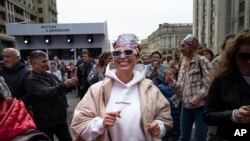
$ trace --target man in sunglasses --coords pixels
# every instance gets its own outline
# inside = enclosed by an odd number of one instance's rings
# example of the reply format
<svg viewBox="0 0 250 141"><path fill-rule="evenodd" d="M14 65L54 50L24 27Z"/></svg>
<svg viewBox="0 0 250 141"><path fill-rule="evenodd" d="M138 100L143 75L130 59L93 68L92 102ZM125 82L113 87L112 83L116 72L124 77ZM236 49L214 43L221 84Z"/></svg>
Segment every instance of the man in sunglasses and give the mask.
<svg viewBox="0 0 250 141"><path fill-rule="evenodd" d="M114 60L107 67L104 80L94 84L90 87L86 94L76 108L74 114L71 126L76 139L110 141L126 141L130 140L137 141L146 141L144 140L156 141L160 140L160 137L164 136L166 130L170 129L172 126L172 118L170 114L169 103L164 97L163 95L151 80L145 79L146 73L146 67L142 64L137 64L140 50L136 37L132 34L124 34L119 36L114 46L114 50L112 54Z"/></svg>
<svg viewBox="0 0 250 141"><path fill-rule="evenodd" d="M250 31L246 30L237 34L235 39L225 48L224 56L221 61L220 65L215 69L214 79L210 87L206 101L205 110L203 117L205 122L209 125L218 126L217 133L219 140L223 140L227 141L232 140L240 140L242 141L249 140L250 136ZM236 132L240 129L247 131L243 136L239 136Z"/></svg>

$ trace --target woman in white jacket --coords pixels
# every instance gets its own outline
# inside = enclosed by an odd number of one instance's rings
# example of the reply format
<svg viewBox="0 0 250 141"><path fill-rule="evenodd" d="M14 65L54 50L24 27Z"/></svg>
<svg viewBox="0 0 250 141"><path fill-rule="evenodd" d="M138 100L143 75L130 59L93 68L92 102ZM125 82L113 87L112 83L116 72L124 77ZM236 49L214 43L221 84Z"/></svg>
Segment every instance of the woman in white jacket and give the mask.
<svg viewBox="0 0 250 141"><path fill-rule="evenodd" d="M170 112L169 103L160 92L157 87L153 84L151 80L145 79L146 69L144 65L136 63L139 57L139 49L136 38L133 34L124 34L119 36L114 46L114 50L112 54L114 61L108 65L105 73L106 77L103 81L96 83L90 87L86 94L76 108L74 114L71 126L72 127L75 140L117 141L160 141L162 136L164 136L166 130L172 129L172 119Z"/></svg>

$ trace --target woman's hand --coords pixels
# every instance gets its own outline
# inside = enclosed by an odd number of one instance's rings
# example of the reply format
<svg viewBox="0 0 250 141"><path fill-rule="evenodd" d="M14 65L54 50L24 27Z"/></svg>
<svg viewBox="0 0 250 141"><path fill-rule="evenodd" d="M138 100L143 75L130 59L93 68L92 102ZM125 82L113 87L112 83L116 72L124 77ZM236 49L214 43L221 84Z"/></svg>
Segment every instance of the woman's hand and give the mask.
<svg viewBox="0 0 250 141"><path fill-rule="evenodd" d="M105 129L110 128L108 127L113 127L116 121L117 116L118 117L121 118L120 114L121 112L122 111L118 111L116 112L109 112L105 113L104 120L103 121L103 125Z"/></svg>
<svg viewBox="0 0 250 141"><path fill-rule="evenodd" d="M96 74L97 74L101 71L101 67L98 65L96 65Z"/></svg>
<svg viewBox="0 0 250 141"><path fill-rule="evenodd" d="M197 106L200 102L202 98L200 95L199 95L195 97L190 100L189 104L193 106Z"/></svg>
<svg viewBox="0 0 250 141"><path fill-rule="evenodd" d="M157 71L159 63L156 61L154 62L153 63L153 67L152 71L155 72Z"/></svg>
<svg viewBox="0 0 250 141"><path fill-rule="evenodd" d="M242 123L250 123L250 105L246 105L248 106L241 106L238 110L237 108L234 114L235 118L237 121L237 122Z"/></svg>
<svg viewBox="0 0 250 141"><path fill-rule="evenodd" d="M69 88L73 86L76 86L78 82L78 78L77 77L73 77L73 78L68 79L63 83L65 84L67 88Z"/></svg>
<svg viewBox="0 0 250 141"><path fill-rule="evenodd" d="M160 127L157 121L153 121L152 123L147 124L146 129L152 136L159 136L160 134Z"/></svg>

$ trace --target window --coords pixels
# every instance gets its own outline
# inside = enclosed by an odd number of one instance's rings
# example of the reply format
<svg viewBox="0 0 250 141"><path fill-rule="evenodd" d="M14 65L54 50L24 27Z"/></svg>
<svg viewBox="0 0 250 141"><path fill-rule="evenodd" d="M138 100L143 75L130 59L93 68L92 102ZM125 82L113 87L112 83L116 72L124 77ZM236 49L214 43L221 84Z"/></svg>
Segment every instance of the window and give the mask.
<svg viewBox="0 0 250 141"><path fill-rule="evenodd" d="M11 10L11 3L8 3L7 5L9 10Z"/></svg>
<svg viewBox="0 0 250 141"><path fill-rule="evenodd" d="M12 15L8 14L8 22L10 22L10 23L14 21L11 21L11 16Z"/></svg>
<svg viewBox="0 0 250 141"><path fill-rule="evenodd" d="M43 13L43 9L42 8L38 8L38 13Z"/></svg>
<svg viewBox="0 0 250 141"><path fill-rule="evenodd" d="M72 48L70 49L50 49L48 50L49 54L49 60L53 60L54 56L59 56L57 57L61 60L75 60L74 50L76 49Z"/></svg>
<svg viewBox="0 0 250 141"><path fill-rule="evenodd" d="M43 18L39 18L39 23L44 23L44 22Z"/></svg>
<svg viewBox="0 0 250 141"><path fill-rule="evenodd" d="M245 2L241 2L239 5L239 12L244 12L245 10Z"/></svg>
<svg viewBox="0 0 250 141"><path fill-rule="evenodd" d="M5 14L4 13L0 13L0 19L3 20L5 19Z"/></svg>
<svg viewBox="0 0 250 141"><path fill-rule="evenodd" d="M214 31L215 30L215 26L213 22L211 25L211 31Z"/></svg>
<svg viewBox="0 0 250 141"><path fill-rule="evenodd" d="M46 54L46 50L45 49L41 49L37 48L39 49L21 49L20 52L21 58L25 61L27 61L27 57L29 56L32 51L37 50L41 50L45 52Z"/></svg>
<svg viewBox="0 0 250 141"><path fill-rule="evenodd" d="M244 25L244 17L245 16L239 18L239 27L243 27Z"/></svg>
<svg viewBox="0 0 250 141"><path fill-rule="evenodd" d="M216 37L211 35L211 37L210 38L212 39L210 39L212 44L214 43L214 38Z"/></svg>
<svg viewBox="0 0 250 141"><path fill-rule="evenodd" d="M0 33L5 33L5 27L1 26L0 27Z"/></svg>
<svg viewBox="0 0 250 141"><path fill-rule="evenodd" d="M38 0L38 4L41 4L42 2L42 0Z"/></svg>
<svg viewBox="0 0 250 141"><path fill-rule="evenodd" d="M84 48L86 50L88 50L90 52L91 56L91 58L97 58L102 52L102 48ZM81 53L83 49L83 48L77 48L76 51L76 56L77 54L76 59L80 59L81 55Z"/></svg>

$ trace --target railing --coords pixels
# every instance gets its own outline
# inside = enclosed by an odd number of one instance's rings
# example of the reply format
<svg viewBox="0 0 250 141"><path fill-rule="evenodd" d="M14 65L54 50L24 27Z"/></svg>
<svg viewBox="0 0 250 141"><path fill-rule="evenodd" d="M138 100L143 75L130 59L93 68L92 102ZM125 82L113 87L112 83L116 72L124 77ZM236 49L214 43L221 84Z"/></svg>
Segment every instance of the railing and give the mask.
<svg viewBox="0 0 250 141"><path fill-rule="evenodd" d="M6 21L2 19L0 19L0 25L5 25L6 23Z"/></svg>
<svg viewBox="0 0 250 141"><path fill-rule="evenodd" d="M24 16L21 15L17 13L15 13L15 17L19 19L24 20L25 19Z"/></svg>
<svg viewBox="0 0 250 141"><path fill-rule="evenodd" d="M0 5L0 11L5 12L6 10L6 8Z"/></svg>

